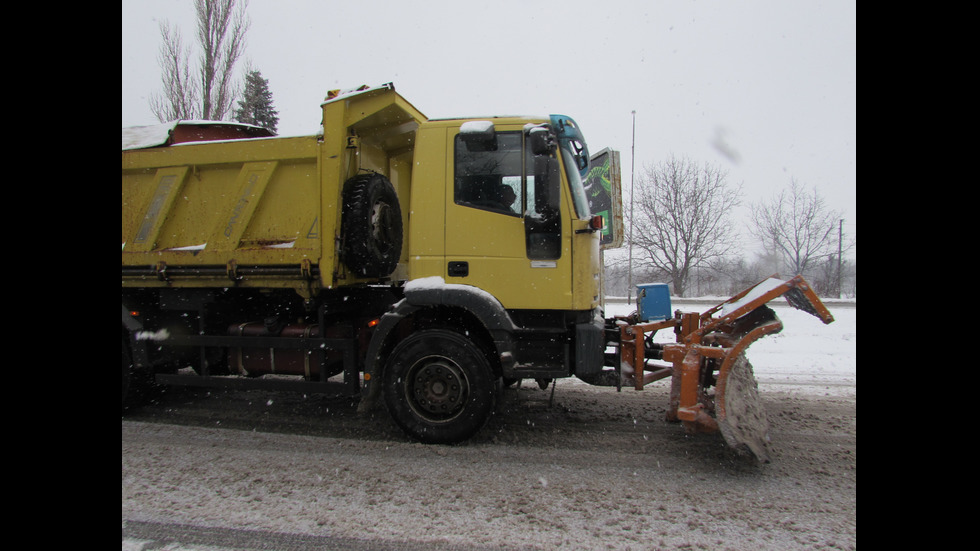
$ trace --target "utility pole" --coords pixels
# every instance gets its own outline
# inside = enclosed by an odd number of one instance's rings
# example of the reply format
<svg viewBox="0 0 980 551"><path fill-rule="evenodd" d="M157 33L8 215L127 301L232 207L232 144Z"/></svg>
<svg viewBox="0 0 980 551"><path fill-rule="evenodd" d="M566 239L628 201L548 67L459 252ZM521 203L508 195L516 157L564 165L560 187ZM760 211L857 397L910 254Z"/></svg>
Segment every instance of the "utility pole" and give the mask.
<svg viewBox="0 0 980 551"><path fill-rule="evenodd" d="M635 119L636 111L632 110L632 138L631 161L631 181L630 204L630 224L629 243L628 272L628 304L632 304L632 290L633 286L632 269L633 244L634 208L634 199L635 161Z"/></svg>

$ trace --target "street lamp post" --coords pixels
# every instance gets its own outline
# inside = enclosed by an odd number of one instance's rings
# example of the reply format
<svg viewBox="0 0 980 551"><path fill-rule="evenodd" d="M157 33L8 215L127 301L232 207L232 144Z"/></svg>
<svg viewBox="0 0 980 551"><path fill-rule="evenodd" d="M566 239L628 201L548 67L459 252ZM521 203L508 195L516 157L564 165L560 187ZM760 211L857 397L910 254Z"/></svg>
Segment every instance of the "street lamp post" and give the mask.
<svg viewBox="0 0 980 551"><path fill-rule="evenodd" d="M630 203L630 221L629 244L628 269L628 304L632 304L632 290L633 286L632 269L633 244L634 208L634 199L633 195L634 191L635 169L635 120L636 110L631 111L632 117L632 135L631 164L631 180Z"/></svg>

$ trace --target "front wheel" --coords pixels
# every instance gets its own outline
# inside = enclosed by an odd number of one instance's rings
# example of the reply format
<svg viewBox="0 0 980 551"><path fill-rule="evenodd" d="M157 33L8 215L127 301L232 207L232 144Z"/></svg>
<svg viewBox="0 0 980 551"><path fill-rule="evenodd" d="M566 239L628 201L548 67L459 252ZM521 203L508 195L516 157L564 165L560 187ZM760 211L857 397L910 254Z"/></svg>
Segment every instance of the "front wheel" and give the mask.
<svg viewBox="0 0 980 551"><path fill-rule="evenodd" d="M465 440L480 430L489 419L495 407L497 386L488 361L480 348L461 335L452 331L435 329L422 331L408 337L394 348L386 365L383 379L385 402L395 422L410 436L425 443L448 444Z"/></svg>

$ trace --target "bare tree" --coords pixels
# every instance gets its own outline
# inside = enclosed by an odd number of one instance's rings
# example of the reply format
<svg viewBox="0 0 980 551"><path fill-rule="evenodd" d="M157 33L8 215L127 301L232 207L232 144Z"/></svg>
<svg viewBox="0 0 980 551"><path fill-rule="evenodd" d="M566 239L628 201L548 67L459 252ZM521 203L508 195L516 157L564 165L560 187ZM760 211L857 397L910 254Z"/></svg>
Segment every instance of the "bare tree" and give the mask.
<svg viewBox="0 0 980 551"><path fill-rule="evenodd" d="M163 87L162 95L152 95L150 100L151 108L160 122L178 119L222 120L229 116L239 91L234 84L234 70L244 51L246 33L250 24L245 12L249 0L195 0L195 10L197 17L197 39L201 50L197 70L190 67L190 49L184 47L179 31L165 22L161 24L161 33L163 40L160 53ZM197 79L192 78L193 73L197 75Z"/></svg>
<svg viewBox="0 0 980 551"><path fill-rule="evenodd" d="M851 246L842 247L838 242L836 230L841 216L837 211L829 210L815 188L811 195L794 177L788 187L770 200L751 207L754 227L750 227L750 232L760 240L765 248L779 254L784 264L794 275L806 273L818 261L838 252L838 247L845 251Z"/></svg>
<svg viewBox="0 0 980 551"><path fill-rule="evenodd" d="M158 120L162 122L178 119L190 119L197 118L195 108L198 102L197 89L192 78L189 61L190 49L184 47L179 31L170 27L169 23L161 22L161 31L163 42L160 49L159 61L162 69L161 79L164 89L162 95L151 94L150 99L151 108Z"/></svg>
<svg viewBox="0 0 980 551"><path fill-rule="evenodd" d="M647 168L637 181L639 185L629 210L634 211L635 220L627 213L627 218L632 226L632 245L642 259L654 268L669 276L675 296L684 296L694 268L705 267L731 253L738 244L738 234L731 220L732 209L741 203L741 186L732 186L727 183L727 173L716 167L706 164L699 166L685 158L679 159L673 156L661 163Z"/></svg>
<svg viewBox="0 0 980 551"><path fill-rule="evenodd" d="M250 24L245 14L247 0L238 5L238 0L196 0L195 6L198 19L198 39L203 49L201 73L202 81L202 104L204 119L222 120L231 110L237 93L232 88L233 69L243 52L245 44L245 34Z"/></svg>

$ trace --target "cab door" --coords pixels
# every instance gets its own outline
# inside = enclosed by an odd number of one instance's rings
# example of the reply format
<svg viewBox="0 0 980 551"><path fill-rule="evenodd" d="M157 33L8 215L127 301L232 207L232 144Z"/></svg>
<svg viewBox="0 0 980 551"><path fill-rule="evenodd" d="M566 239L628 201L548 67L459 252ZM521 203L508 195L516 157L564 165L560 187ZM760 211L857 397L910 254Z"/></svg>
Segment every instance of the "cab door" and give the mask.
<svg viewBox="0 0 980 551"><path fill-rule="evenodd" d="M478 287L492 294L508 309L563 309L571 302L571 262L563 240L560 207L542 225L542 213L538 212L535 199L534 172L536 164L526 145L524 124L494 125L485 120L484 124L464 123L461 128L449 128L447 139L451 188L446 195L446 282Z"/></svg>

